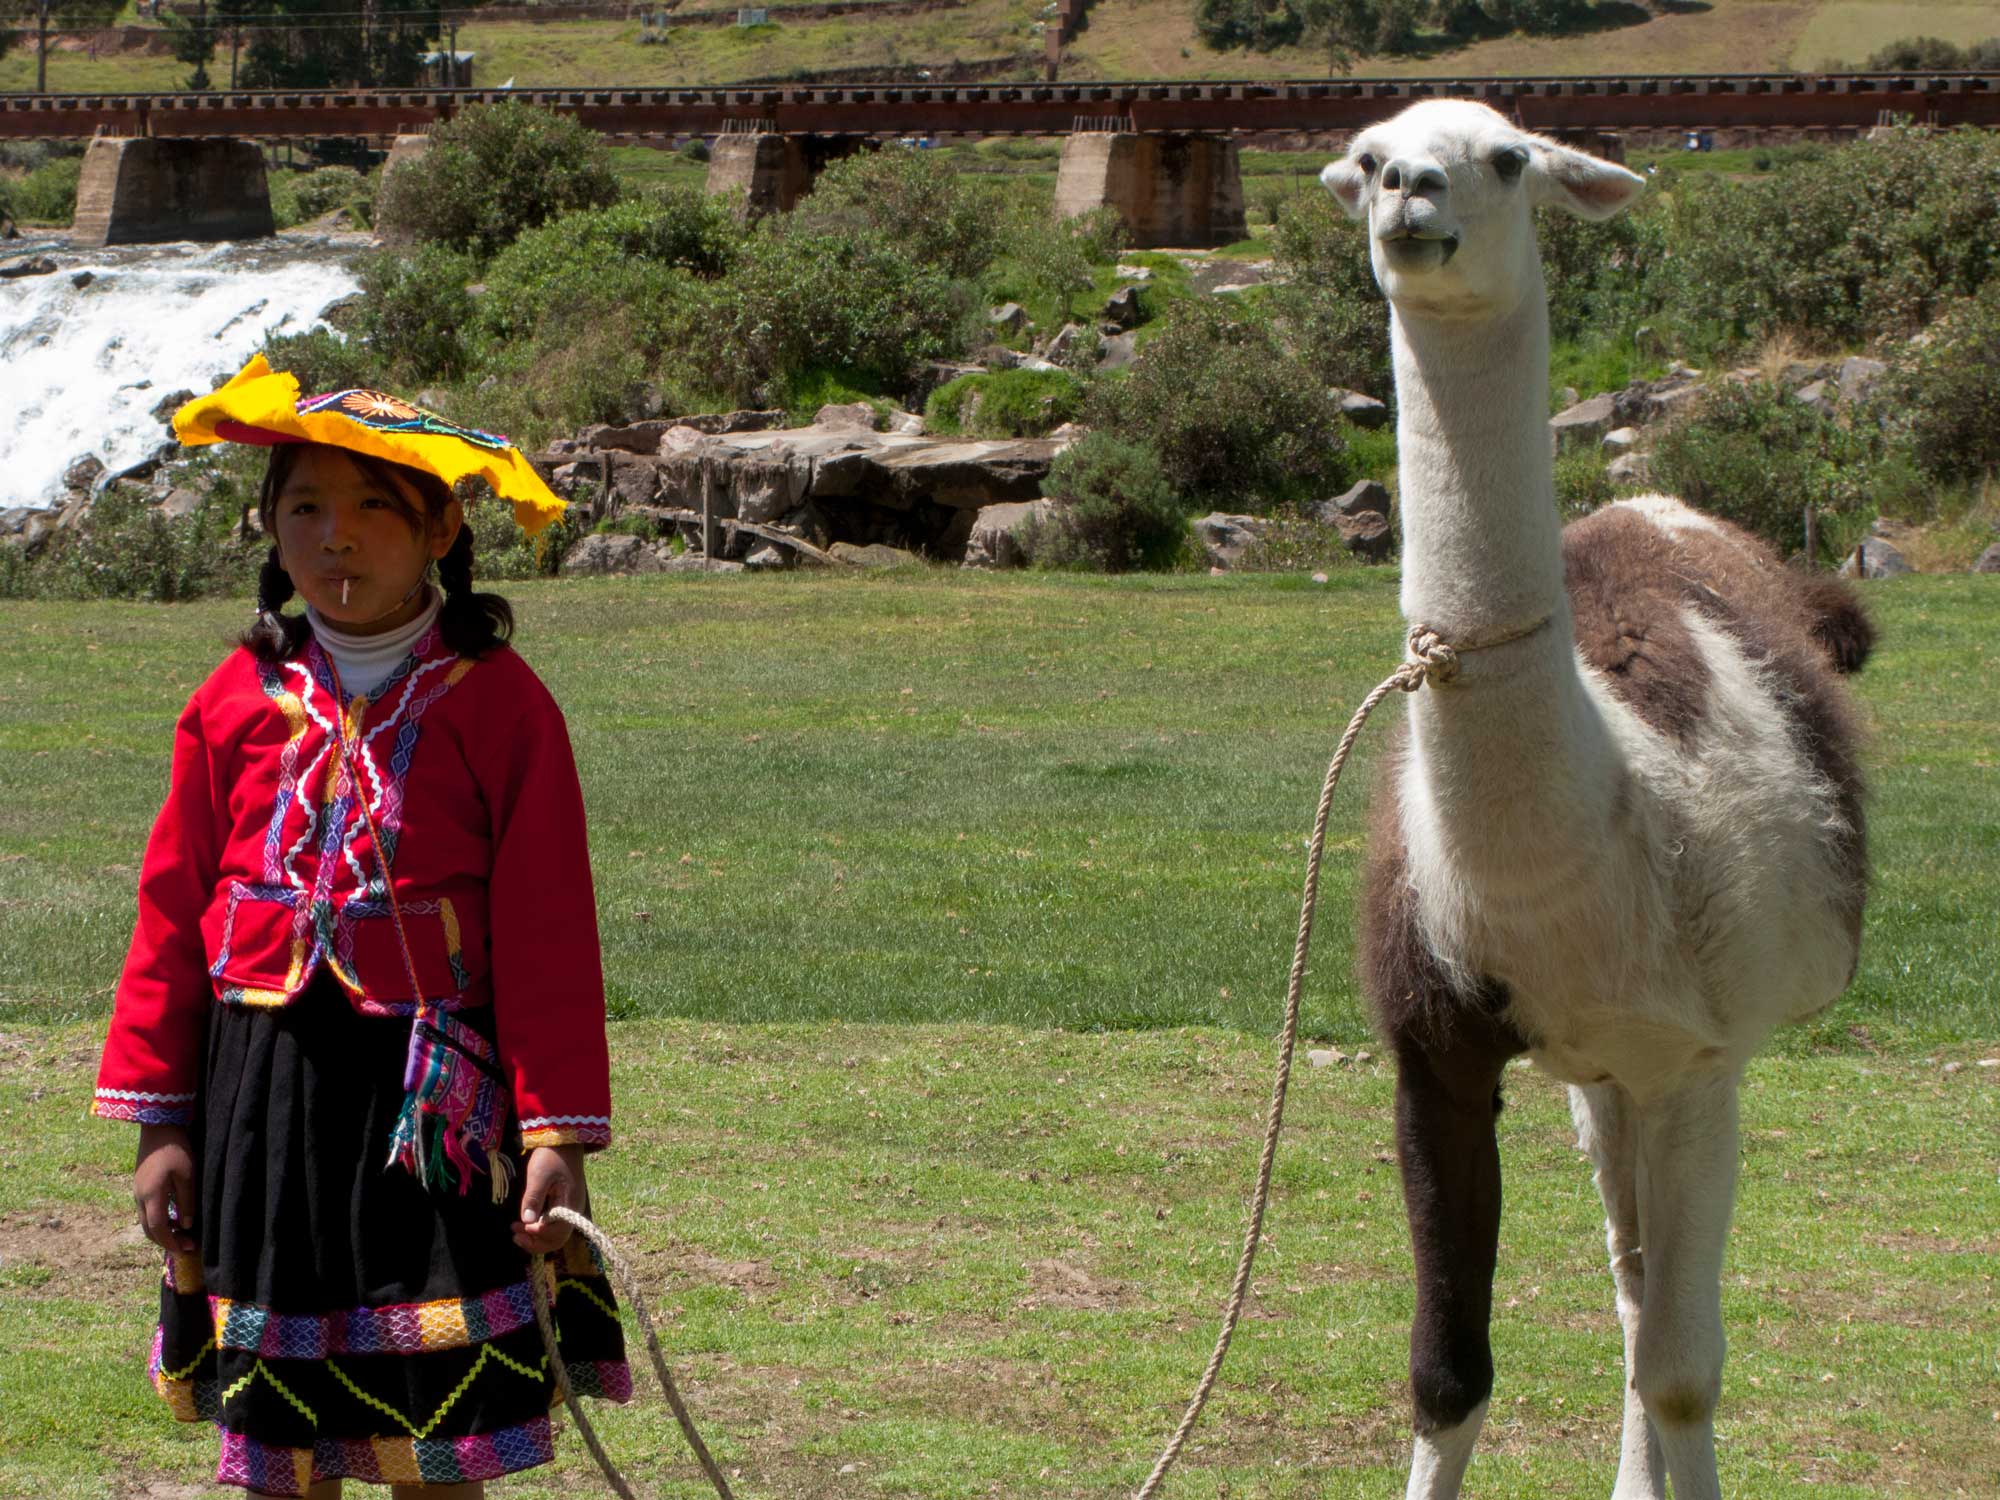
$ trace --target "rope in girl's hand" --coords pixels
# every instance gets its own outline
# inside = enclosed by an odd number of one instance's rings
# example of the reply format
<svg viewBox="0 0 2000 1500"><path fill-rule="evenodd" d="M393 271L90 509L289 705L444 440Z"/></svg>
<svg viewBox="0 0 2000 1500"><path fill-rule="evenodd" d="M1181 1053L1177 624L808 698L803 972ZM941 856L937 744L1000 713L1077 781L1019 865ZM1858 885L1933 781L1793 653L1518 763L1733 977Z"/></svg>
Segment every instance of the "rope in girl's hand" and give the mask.
<svg viewBox="0 0 2000 1500"><path fill-rule="evenodd" d="M601 1229L584 1215L563 1207L548 1208L543 1217L569 1224L593 1245L640 1326L651 1365L690 1447L721 1500L735 1500L732 1491L697 1430L662 1353L655 1329L632 1271ZM557 1383L557 1388L587 1446L615 1493L623 1500L636 1500L634 1493L607 1454L573 1388L559 1350L550 1304L548 1278L544 1273L547 1258L540 1258L529 1276L535 1313Z"/></svg>

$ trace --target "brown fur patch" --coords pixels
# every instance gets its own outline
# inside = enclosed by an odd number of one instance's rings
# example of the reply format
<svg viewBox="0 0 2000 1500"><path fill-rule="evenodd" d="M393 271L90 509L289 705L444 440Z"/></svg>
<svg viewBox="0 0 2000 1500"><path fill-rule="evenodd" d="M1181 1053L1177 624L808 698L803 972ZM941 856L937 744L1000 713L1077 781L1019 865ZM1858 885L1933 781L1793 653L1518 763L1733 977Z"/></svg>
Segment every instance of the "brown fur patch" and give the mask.
<svg viewBox="0 0 2000 1500"><path fill-rule="evenodd" d="M1679 563L1675 539L1643 516L1626 508L1608 507L1567 527L1563 534L1563 558L1577 644L1585 660L1606 675L1615 694L1652 728L1682 744L1690 742L1704 714L1709 685L1709 672L1683 616L1691 585Z"/></svg>

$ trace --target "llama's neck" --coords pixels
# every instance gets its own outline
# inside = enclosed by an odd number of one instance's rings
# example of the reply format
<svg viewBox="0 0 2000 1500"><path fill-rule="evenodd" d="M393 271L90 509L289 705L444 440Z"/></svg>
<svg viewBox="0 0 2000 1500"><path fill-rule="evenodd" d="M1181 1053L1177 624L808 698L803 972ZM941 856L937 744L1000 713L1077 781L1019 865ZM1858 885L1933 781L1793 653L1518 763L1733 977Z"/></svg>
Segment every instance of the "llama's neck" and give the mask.
<svg viewBox="0 0 2000 1500"><path fill-rule="evenodd" d="M1414 856L1429 852L1498 898L1506 888L1522 896L1570 879L1601 853L1620 774L1611 741L1578 673L1563 573L1547 421L1548 339L1545 298L1538 283L1513 314L1486 325L1396 315L1392 330L1398 400L1404 613L1454 643L1477 645L1546 619L1549 624L1525 639L1466 656L1457 682L1410 699L1411 753L1404 793Z"/></svg>

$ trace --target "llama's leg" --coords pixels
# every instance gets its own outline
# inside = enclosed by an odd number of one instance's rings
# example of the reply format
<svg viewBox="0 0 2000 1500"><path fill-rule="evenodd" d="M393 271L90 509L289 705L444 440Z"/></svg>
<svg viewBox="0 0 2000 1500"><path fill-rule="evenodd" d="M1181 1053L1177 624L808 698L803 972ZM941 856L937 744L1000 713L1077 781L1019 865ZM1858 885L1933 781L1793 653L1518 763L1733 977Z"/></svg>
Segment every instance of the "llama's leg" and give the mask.
<svg viewBox="0 0 2000 1500"><path fill-rule="evenodd" d="M1645 1256L1642 1313L1631 1375L1662 1447L1676 1500L1720 1500L1713 1441L1713 1417L1720 1393L1725 1344L1720 1304L1720 1280L1737 1174L1737 1078L1724 1076L1701 1080L1644 1106L1639 1113L1640 1194Z"/></svg>
<svg viewBox="0 0 2000 1500"><path fill-rule="evenodd" d="M1640 1237L1638 1123L1631 1095L1615 1083L1569 1090L1581 1146L1593 1160L1595 1181L1605 1207L1608 1249L1618 1317L1623 1331L1623 1416L1620 1463L1612 1500L1664 1500L1666 1489L1665 1459L1633 1380L1645 1277Z"/></svg>
<svg viewBox="0 0 2000 1500"><path fill-rule="evenodd" d="M1398 1045L1397 1142L1417 1280L1410 1362L1416 1436L1406 1500L1454 1500L1485 1417L1493 1373L1488 1329L1501 1207L1501 1178L1495 1126L1504 1053L1480 1049L1440 1053L1407 1044Z"/></svg>

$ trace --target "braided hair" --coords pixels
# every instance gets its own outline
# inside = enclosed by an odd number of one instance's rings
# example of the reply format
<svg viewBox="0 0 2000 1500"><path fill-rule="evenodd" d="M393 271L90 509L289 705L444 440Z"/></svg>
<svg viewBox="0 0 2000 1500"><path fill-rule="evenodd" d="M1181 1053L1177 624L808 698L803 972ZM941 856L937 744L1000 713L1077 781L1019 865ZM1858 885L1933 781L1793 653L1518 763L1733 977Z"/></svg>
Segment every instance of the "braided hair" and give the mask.
<svg viewBox="0 0 2000 1500"><path fill-rule="evenodd" d="M501 595L473 591L474 536L471 526L462 524L452 545L437 564L438 579L444 593L438 624L443 643L458 656L477 657L510 639L514 625L512 608ZM288 659L301 650L312 631L306 617L281 612L296 591L274 545L259 573L256 618L240 640L260 660L274 664ZM441 516L454 498L450 487L430 473L360 453L338 450L389 497L415 534L422 535L433 518ZM300 457L309 444L283 444L272 447L260 491L258 513L263 532L273 534L279 499Z"/></svg>

